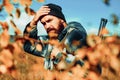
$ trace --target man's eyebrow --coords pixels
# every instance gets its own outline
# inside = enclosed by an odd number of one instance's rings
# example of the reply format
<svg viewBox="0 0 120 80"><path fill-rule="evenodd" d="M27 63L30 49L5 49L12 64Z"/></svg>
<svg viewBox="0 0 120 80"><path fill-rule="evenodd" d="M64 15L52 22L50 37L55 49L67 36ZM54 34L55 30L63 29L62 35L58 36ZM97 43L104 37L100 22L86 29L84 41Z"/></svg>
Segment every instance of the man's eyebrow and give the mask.
<svg viewBox="0 0 120 80"><path fill-rule="evenodd" d="M48 22L52 20L53 19L47 19L46 22Z"/></svg>

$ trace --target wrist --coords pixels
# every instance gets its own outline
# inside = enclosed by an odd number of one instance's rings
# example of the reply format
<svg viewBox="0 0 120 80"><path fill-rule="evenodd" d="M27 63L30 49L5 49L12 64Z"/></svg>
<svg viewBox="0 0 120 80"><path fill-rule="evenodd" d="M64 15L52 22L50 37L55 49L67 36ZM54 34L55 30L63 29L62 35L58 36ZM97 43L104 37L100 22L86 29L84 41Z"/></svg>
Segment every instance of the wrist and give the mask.
<svg viewBox="0 0 120 80"><path fill-rule="evenodd" d="M32 25L37 25L37 24L39 20L39 16L37 15L35 15L31 22Z"/></svg>
<svg viewBox="0 0 120 80"><path fill-rule="evenodd" d="M36 26L37 24L33 19L30 23L30 26Z"/></svg>

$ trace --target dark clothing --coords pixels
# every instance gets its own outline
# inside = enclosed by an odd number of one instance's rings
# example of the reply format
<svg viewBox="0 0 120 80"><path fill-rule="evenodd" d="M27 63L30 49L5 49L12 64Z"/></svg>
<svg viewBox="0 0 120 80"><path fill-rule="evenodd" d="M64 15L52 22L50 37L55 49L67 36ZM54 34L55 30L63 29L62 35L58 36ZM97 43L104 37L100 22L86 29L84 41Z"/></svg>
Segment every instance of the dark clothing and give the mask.
<svg viewBox="0 0 120 80"><path fill-rule="evenodd" d="M59 41L65 43L63 44L67 45L66 51L68 54L72 53L79 48L80 48L85 45L86 45L86 39L87 35L86 31L80 23L76 22L70 22L69 24L68 22L68 26L60 33L62 34L59 34L58 39ZM24 34L28 34L30 38L33 38L41 41L42 42L37 42L33 45L31 44L29 40L26 40L24 44L24 50L29 53L34 55L46 58L46 60L51 61L49 58L50 55L53 47L49 44L44 44L44 41L48 41L49 37L47 36L39 36L37 35L38 31L36 26L29 34L26 30L26 28L29 27L29 24L28 24L25 29L24 32ZM42 47L42 51L38 51L36 48L36 44L41 44L43 48ZM78 45L73 45L73 42L76 41L80 42L80 44ZM53 60L53 63L55 62L56 64L57 58L54 62ZM52 64L51 62L47 62L51 64Z"/></svg>

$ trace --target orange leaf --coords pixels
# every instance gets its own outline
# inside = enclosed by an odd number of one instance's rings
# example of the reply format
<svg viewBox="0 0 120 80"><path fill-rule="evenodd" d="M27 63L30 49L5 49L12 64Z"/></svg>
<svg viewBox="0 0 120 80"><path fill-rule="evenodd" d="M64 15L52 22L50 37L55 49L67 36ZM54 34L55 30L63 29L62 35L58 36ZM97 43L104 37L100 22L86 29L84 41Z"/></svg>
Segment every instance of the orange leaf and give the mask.
<svg viewBox="0 0 120 80"><path fill-rule="evenodd" d="M20 0L20 2L19 3L23 6L27 6L25 5L30 6L32 4L32 0Z"/></svg>
<svg viewBox="0 0 120 80"><path fill-rule="evenodd" d="M18 2L18 0L13 0L13 2Z"/></svg>
<svg viewBox="0 0 120 80"><path fill-rule="evenodd" d="M101 32L102 35L108 34L110 32L105 28L103 28Z"/></svg>
<svg viewBox="0 0 120 80"><path fill-rule="evenodd" d="M12 26L15 31L16 35L23 33L18 29L18 28L15 23L11 20L10 21L10 22Z"/></svg>
<svg viewBox="0 0 120 80"><path fill-rule="evenodd" d="M9 43L10 36L9 35L7 30L4 30L0 36L0 47L6 47Z"/></svg>
<svg viewBox="0 0 120 80"><path fill-rule="evenodd" d="M4 65L0 65L0 73L4 74L5 73L7 72L7 67Z"/></svg>
<svg viewBox="0 0 120 80"><path fill-rule="evenodd" d="M19 18L20 18L20 15L21 13L19 8L17 8L16 11L16 17Z"/></svg>
<svg viewBox="0 0 120 80"><path fill-rule="evenodd" d="M0 26L1 25L3 30L7 29L7 31L9 27L7 22L0 22Z"/></svg>
<svg viewBox="0 0 120 80"><path fill-rule="evenodd" d="M44 2L46 0L36 0L39 2Z"/></svg>
<svg viewBox="0 0 120 80"><path fill-rule="evenodd" d="M3 0L3 4L7 12L10 14L14 8L14 7L10 2L10 0Z"/></svg>
<svg viewBox="0 0 120 80"><path fill-rule="evenodd" d="M13 56L9 49L3 49L1 52L0 58L0 62L1 60L3 64L8 68L12 67L13 65Z"/></svg>
<svg viewBox="0 0 120 80"><path fill-rule="evenodd" d="M30 6L26 6L25 9L25 10L28 15L34 15L35 13L35 11L30 8L28 7Z"/></svg>

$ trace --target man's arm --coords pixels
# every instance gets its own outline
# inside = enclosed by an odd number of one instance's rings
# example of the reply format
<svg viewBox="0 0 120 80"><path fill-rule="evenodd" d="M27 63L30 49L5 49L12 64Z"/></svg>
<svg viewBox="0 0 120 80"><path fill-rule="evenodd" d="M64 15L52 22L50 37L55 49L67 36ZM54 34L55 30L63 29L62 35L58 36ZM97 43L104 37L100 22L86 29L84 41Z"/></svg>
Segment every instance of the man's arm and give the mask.
<svg viewBox="0 0 120 80"><path fill-rule="evenodd" d="M37 24L38 22L40 17L49 13L50 12L50 8L49 10L48 6L42 6L36 13L32 21L28 24L27 25L25 28L24 33L24 35L25 39L26 39L23 47L25 51L34 55L45 57L45 53L46 51L45 50L47 46L42 47L44 46L39 42L41 44L35 44L35 41L37 41L38 37L37 33L38 35Z"/></svg>
<svg viewBox="0 0 120 80"><path fill-rule="evenodd" d="M41 53L41 51L37 51L36 49L35 40L36 42L38 37L37 34L38 32L37 27L33 26L35 27L31 27L30 24L30 22L26 27L24 31L24 35L25 41L23 47L24 51L37 56L41 56L42 51ZM41 46L40 43L39 45Z"/></svg>
<svg viewBox="0 0 120 80"><path fill-rule="evenodd" d="M68 52L72 53L73 52L77 49L85 45L86 45L86 39L87 35L86 31L82 25L80 23L76 22L72 22L68 23L68 24L67 28L62 32L64 33L66 33L59 37L63 37L64 38L60 39L60 42L65 44L66 48L68 51Z"/></svg>
<svg viewBox="0 0 120 80"><path fill-rule="evenodd" d="M24 35L25 35L31 38L35 38L36 40L37 36L37 27L36 27L38 22L40 18L41 17L49 13L50 12L50 8L47 6L42 6L36 13L34 17L31 22L27 25L24 31Z"/></svg>

